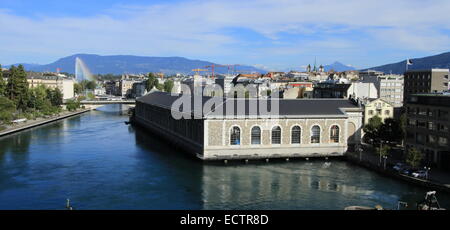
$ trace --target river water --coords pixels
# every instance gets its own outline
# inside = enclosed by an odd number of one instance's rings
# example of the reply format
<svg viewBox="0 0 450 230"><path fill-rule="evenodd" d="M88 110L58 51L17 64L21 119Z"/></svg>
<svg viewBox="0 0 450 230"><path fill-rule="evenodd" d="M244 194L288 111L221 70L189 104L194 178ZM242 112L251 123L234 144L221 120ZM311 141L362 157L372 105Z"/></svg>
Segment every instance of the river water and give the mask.
<svg viewBox="0 0 450 230"><path fill-rule="evenodd" d="M129 120L120 105L110 105L88 113L6 137L0 139L0 209L64 209L67 197L75 209L273 209L335 209L340 210L351 205L382 206L389 209L396 208L398 200L409 202L411 208L415 208L415 203L424 197L426 189L388 178L342 161L330 161L330 165L325 164L324 160L305 161L301 160L286 162L281 161L240 163L204 163L181 151L139 128L125 125L124 121ZM450 195L438 192L439 203L446 208L450 208Z"/></svg>

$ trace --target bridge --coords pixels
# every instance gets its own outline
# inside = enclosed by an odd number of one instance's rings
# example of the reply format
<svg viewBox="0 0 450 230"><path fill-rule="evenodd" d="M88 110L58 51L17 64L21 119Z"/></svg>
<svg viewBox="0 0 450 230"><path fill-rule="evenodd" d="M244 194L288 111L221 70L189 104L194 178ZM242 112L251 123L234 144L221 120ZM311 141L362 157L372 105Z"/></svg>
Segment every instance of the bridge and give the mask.
<svg viewBox="0 0 450 230"><path fill-rule="evenodd" d="M95 109L99 107L111 104L118 104L129 105L130 107L134 107L135 103L135 100L133 99L131 100L86 100L80 101L80 105L85 107L86 108L91 109Z"/></svg>

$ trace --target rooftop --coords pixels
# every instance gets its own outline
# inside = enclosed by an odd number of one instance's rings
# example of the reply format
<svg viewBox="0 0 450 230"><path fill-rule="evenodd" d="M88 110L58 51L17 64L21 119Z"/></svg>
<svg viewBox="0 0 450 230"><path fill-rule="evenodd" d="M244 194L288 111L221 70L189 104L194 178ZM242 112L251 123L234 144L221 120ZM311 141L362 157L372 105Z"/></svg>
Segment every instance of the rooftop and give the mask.
<svg viewBox="0 0 450 230"><path fill-rule="evenodd" d="M209 118L229 116L236 117L242 116L251 117L280 116L285 117L325 116L346 117L344 109L360 110L360 108L347 99L334 99L330 98L322 99L259 99L232 98L212 97L199 96L202 100L196 104L192 95L186 95L190 101L191 107L188 112L198 117ZM143 103L154 105L163 108L176 111L180 109L180 104L176 104L172 107L173 103L182 97L182 95L174 95L164 92L153 92L136 100ZM273 113L277 111L271 111L276 105L278 101L278 113ZM239 110L236 108L245 108Z"/></svg>

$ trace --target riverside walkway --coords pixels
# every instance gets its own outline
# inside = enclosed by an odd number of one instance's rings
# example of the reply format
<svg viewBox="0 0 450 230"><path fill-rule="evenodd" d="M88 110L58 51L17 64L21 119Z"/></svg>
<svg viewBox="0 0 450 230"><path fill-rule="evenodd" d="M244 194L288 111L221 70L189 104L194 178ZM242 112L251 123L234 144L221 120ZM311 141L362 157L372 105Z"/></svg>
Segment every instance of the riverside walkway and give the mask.
<svg viewBox="0 0 450 230"><path fill-rule="evenodd" d="M84 113L89 111L92 109L80 109L78 110L73 112L65 111L57 115L52 116L45 118L38 118L35 120L28 120L25 122L19 124L7 126L4 130L0 131L0 137L6 136L21 131L39 126L56 121L70 117Z"/></svg>
<svg viewBox="0 0 450 230"><path fill-rule="evenodd" d="M363 146L364 151L360 153L348 152L346 155L347 160L350 162L361 166L377 172L384 175L422 186L450 193L450 172L443 171L438 169L431 169L428 173L428 179L418 178L413 177L407 175L401 174L393 169L393 166L398 163L405 163L402 160L394 157L388 157L386 160L386 168L384 164L384 160L383 158L380 164L380 160L379 155L368 145Z"/></svg>

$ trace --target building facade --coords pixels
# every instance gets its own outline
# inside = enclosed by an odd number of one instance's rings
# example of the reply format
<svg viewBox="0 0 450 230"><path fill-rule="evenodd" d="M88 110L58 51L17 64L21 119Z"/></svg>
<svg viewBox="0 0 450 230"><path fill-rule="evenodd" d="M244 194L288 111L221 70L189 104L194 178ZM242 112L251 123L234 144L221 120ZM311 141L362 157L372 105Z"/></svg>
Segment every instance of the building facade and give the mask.
<svg viewBox="0 0 450 230"><path fill-rule="evenodd" d="M374 84L372 83L356 82L352 82L347 92L347 97L350 97L356 100L357 99L361 100L366 99L373 99L378 98L378 93L376 88Z"/></svg>
<svg viewBox="0 0 450 230"><path fill-rule="evenodd" d="M202 97L203 101L199 110L186 111L182 113L194 119L174 119L172 106L183 95L175 96L161 92L155 92L138 99L132 120L136 124L156 133L176 145L204 160L275 158L342 156L347 150L350 145L358 144L361 138L362 116L362 110L347 100L337 99L311 99L289 100L279 99L275 102L269 100L218 98L213 99L218 103L208 109L211 97ZM277 114L249 111L253 103L261 103L273 108L278 101L279 110ZM235 108L242 102L246 111L241 114ZM192 100L192 105L196 104Z"/></svg>
<svg viewBox="0 0 450 230"><path fill-rule="evenodd" d="M50 76L48 77L32 78L28 78L27 81L29 85L29 88L33 88L42 85L52 89L58 88L61 92L63 94L63 98L64 100L73 98L75 96L74 93L74 80L69 78L63 78Z"/></svg>
<svg viewBox="0 0 450 230"><path fill-rule="evenodd" d="M395 107L398 108L403 106L404 86L404 79L403 75L384 75L378 77L379 83L379 92L380 98L391 104Z"/></svg>
<svg viewBox="0 0 450 230"><path fill-rule="evenodd" d="M408 101L410 95L415 94L434 93L441 92L449 90L449 69L431 69L427 70L410 70L405 73L404 80L404 101Z"/></svg>
<svg viewBox="0 0 450 230"><path fill-rule="evenodd" d="M322 83L318 83L314 85L314 89L313 94L314 98L348 98L348 89L350 88L351 84L340 84L324 82Z"/></svg>
<svg viewBox="0 0 450 230"><path fill-rule="evenodd" d="M364 109L364 125L368 124L370 119L376 116L380 117L383 123L386 119L395 117L394 116L394 106L386 101L382 99L373 99L375 100L370 100L365 104Z"/></svg>
<svg viewBox="0 0 450 230"><path fill-rule="evenodd" d="M411 95L405 106L407 115L407 123L406 144L407 150L411 148L415 148L423 153L425 157L424 163L428 165L434 165L446 170L450 170L450 94L421 94Z"/></svg>

